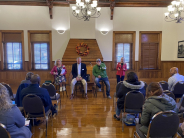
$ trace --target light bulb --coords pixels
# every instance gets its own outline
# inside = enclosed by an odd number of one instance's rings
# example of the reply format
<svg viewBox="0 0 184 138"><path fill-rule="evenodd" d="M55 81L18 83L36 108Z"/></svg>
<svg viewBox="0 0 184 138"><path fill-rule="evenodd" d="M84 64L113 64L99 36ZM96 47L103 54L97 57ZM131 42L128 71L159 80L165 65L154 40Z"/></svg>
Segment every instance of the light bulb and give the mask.
<svg viewBox="0 0 184 138"><path fill-rule="evenodd" d="M97 1L93 1L93 4L97 4Z"/></svg>
<svg viewBox="0 0 184 138"><path fill-rule="evenodd" d="M183 0L179 0L182 2L183 2Z"/></svg>
<svg viewBox="0 0 184 138"><path fill-rule="evenodd" d="M98 13L101 9L101 7L97 7L97 8Z"/></svg>
<svg viewBox="0 0 184 138"><path fill-rule="evenodd" d="M89 0L85 0L86 3L89 3L91 1Z"/></svg>
<svg viewBox="0 0 184 138"><path fill-rule="evenodd" d="M174 16L177 18L178 17L178 13L177 12Z"/></svg>
<svg viewBox="0 0 184 138"><path fill-rule="evenodd" d="M90 15L91 15L91 11L87 11L87 14Z"/></svg>
<svg viewBox="0 0 184 138"><path fill-rule="evenodd" d="M169 9L171 10L172 13L175 9L176 8L174 8Z"/></svg>
<svg viewBox="0 0 184 138"><path fill-rule="evenodd" d="M80 2L80 4L79 4L81 7L84 6L84 2Z"/></svg>
<svg viewBox="0 0 184 138"><path fill-rule="evenodd" d="M176 1L172 1L172 3L171 1L172 5L176 5Z"/></svg>
<svg viewBox="0 0 184 138"><path fill-rule="evenodd" d="M93 3L94 7L98 7L96 6L98 5Z"/></svg>
<svg viewBox="0 0 184 138"><path fill-rule="evenodd" d="M80 10L76 10L76 13L79 14Z"/></svg>
<svg viewBox="0 0 184 138"><path fill-rule="evenodd" d="M76 6L72 6L72 9L75 10L76 10Z"/></svg>
<svg viewBox="0 0 184 138"><path fill-rule="evenodd" d="M77 3L80 3L82 1L80 0L76 0Z"/></svg>
<svg viewBox="0 0 184 138"><path fill-rule="evenodd" d="M94 8L96 6L93 4L91 4L91 7Z"/></svg>
<svg viewBox="0 0 184 138"><path fill-rule="evenodd" d="M168 11L167 13L165 13L166 18L169 14Z"/></svg>
<svg viewBox="0 0 184 138"><path fill-rule="evenodd" d="M169 4L168 9L171 9L172 7L172 5L170 5Z"/></svg>
<svg viewBox="0 0 184 138"><path fill-rule="evenodd" d="M180 4L180 2L176 2L176 6L179 6Z"/></svg>

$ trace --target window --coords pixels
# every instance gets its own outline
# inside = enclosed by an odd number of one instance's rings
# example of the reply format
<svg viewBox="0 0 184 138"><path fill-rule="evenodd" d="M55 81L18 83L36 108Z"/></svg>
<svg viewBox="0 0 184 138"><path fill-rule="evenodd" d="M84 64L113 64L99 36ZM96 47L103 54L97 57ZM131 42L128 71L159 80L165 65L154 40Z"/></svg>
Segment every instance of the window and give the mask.
<svg viewBox="0 0 184 138"><path fill-rule="evenodd" d="M113 64L113 69L116 69L117 63L120 62L121 58L124 57L125 59L125 61L127 65L127 69L134 69L135 56L134 52L135 54L135 32L130 31L130 32L119 31L115 31L114 33L113 31L113 62L112 66Z"/></svg>
<svg viewBox="0 0 184 138"><path fill-rule="evenodd" d="M7 42L9 43L5 43L4 51L5 55L5 61L4 65L6 69L22 69L22 48L21 43L13 42Z"/></svg>
<svg viewBox="0 0 184 138"><path fill-rule="evenodd" d="M33 49L34 55L33 53L34 57L34 65L33 65L35 69L48 69L49 57L48 50L49 52L48 47L49 49L48 43L33 43L33 47L34 51Z"/></svg>
<svg viewBox="0 0 184 138"><path fill-rule="evenodd" d="M51 35L51 31L28 31L28 36L29 40L28 44L29 43L28 47L30 51L29 54L29 60L30 58L29 65L29 69L32 70L49 70L52 65L52 49L51 45L52 45Z"/></svg>
<svg viewBox="0 0 184 138"><path fill-rule="evenodd" d="M116 46L116 64L121 61L121 58L124 57L125 59L125 61L127 65L127 69L131 69L131 64L132 66L131 61L131 52L132 54L131 50L132 52L131 43L117 43Z"/></svg>
<svg viewBox="0 0 184 138"><path fill-rule="evenodd" d="M140 46L139 53L140 65L140 69L147 70L155 70L160 69L161 55L161 32L140 32Z"/></svg>
<svg viewBox="0 0 184 138"><path fill-rule="evenodd" d="M0 36L2 36L1 41L1 45L3 50L1 52L1 64L2 70L17 70L24 69L24 47L23 42L24 40L23 35L23 31L9 31L2 30L4 31L0 31Z"/></svg>

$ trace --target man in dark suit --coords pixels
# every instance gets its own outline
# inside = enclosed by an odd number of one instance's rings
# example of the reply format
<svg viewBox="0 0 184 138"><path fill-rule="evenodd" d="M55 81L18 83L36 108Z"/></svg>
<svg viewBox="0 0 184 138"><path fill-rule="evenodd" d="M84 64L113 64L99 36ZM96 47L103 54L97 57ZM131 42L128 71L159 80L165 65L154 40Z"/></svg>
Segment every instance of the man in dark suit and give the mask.
<svg viewBox="0 0 184 138"><path fill-rule="evenodd" d="M79 56L77 59L77 63L73 64L72 67L72 72L73 78L71 82L71 95L70 99L73 99L74 95L73 93L75 86L75 85L77 81L81 81L84 87L85 92L85 96L86 100L88 98L87 95L87 87L86 74L87 70L86 68L86 64L82 63L81 64L81 59Z"/></svg>
<svg viewBox="0 0 184 138"><path fill-rule="evenodd" d="M40 81L40 76L37 74L36 74L32 76L30 82L31 80L31 84L28 87L23 89L21 92L21 97L22 101L24 97L25 96L29 94L34 94L38 96L42 99L43 104L45 108L45 112L46 112L50 109L52 111L52 115L54 115L56 112L57 114L57 112L56 108L52 105L51 99L47 90L48 89L42 88L39 87Z"/></svg>

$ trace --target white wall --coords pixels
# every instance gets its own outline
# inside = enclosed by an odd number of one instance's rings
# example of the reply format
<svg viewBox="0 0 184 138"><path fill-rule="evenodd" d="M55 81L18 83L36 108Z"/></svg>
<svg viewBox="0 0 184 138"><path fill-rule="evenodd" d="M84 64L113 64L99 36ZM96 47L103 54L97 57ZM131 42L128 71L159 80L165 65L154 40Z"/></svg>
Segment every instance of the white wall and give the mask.
<svg viewBox="0 0 184 138"><path fill-rule="evenodd" d="M184 40L184 28L183 23L179 24L172 22L164 22L164 13L168 10L165 8L147 8L139 7L135 8L129 7L115 7L114 12L114 19L110 20L110 7L105 7L101 9L101 16L96 19L90 19L90 21L85 21L76 19L72 14L71 6L69 7L53 7L53 19L51 20L49 16L49 11L48 7L36 6L7 6L1 5L0 8L0 30L24 30L24 34L25 56L25 60L28 61L28 49L27 30L52 30L52 46L53 60L60 58L61 60L69 40L71 38L95 39L96 38L102 54L104 61L112 61L112 51L113 35L113 31L136 31L136 41L135 60L138 61L139 47L139 31L162 31L162 45L161 60L163 61L184 60L182 59L177 59L178 41ZM67 31L62 35L57 33L56 29L64 29ZM106 35L103 35L99 32L102 30L107 30L110 32Z"/></svg>

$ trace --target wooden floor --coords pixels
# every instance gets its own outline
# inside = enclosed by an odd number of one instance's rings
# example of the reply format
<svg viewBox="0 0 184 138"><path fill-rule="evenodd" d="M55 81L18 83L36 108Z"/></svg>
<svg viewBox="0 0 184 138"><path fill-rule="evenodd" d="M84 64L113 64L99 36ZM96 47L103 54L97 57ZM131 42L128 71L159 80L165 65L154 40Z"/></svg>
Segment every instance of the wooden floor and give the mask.
<svg viewBox="0 0 184 138"><path fill-rule="evenodd" d="M132 138L133 136L133 132L135 131L135 127L126 127L124 124L124 132L122 132L122 126L121 122L114 119L113 116L115 113L113 105L113 99L111 99L103 98L102 93L103 92L98 92L98 97L94 99L92 92L88 92L88 100L84 99L80 93L72 100L70 100L65 94L61 99L61 110L59 106L58 114L53 119L53 126L51 120L49 121L48 128L48 138ZM32 130L33 135L32 138L45 138L45 123L42 123L41 125L33 127ZM115 88L116 85L112 83L111 86L111 96L113 95ZM67 90L68 90L68 94L70 94L70 89L68 85Z"/></svg>

